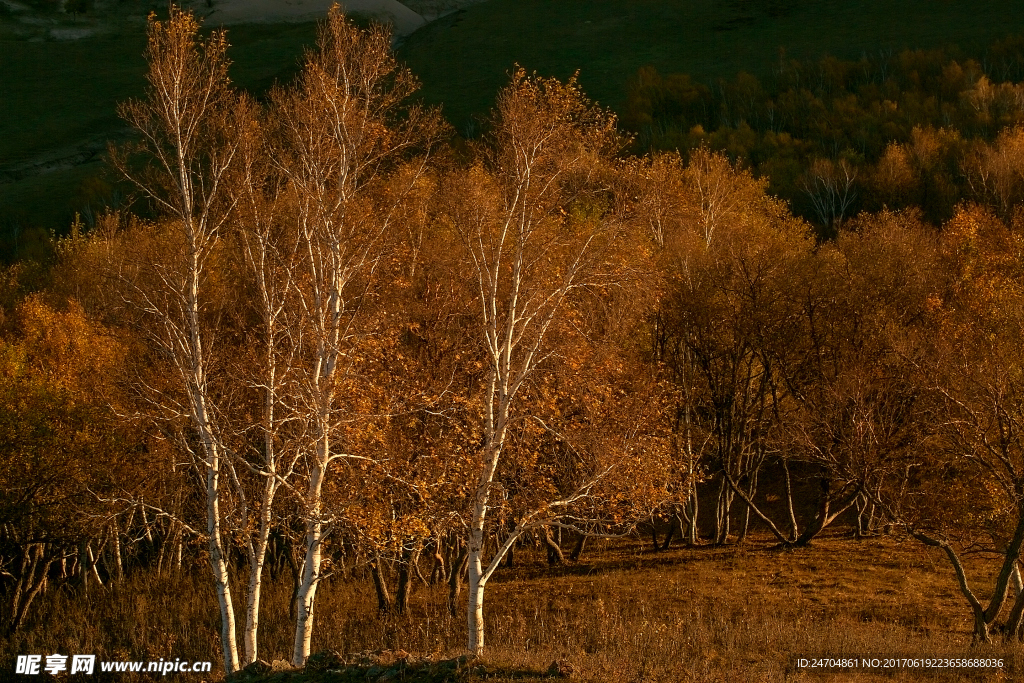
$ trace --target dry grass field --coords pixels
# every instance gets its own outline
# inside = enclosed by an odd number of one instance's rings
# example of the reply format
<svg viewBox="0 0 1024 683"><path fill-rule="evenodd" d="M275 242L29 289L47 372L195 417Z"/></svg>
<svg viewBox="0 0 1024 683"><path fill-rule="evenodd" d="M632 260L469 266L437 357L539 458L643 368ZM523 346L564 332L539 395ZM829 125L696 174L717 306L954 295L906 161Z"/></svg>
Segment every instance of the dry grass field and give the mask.
<svg viewBox="0 0 1024 683"><path fill-rule="evenodd" d="M884 538L863 541L832 535L805 549L777 550L765 539L749 541L742 546L678 548L656 553L638 540L595 544L578 563L549 569L541 553L519 552L516 566L496 575L487 594L488 646L483 662L458 680L517 681L550 680L547 670L554 661L571 666L571 680L602 682L755 681L816 681L1011 680L1024 661L1019 646L970 647L970 616L944 558L917 544ZM217 610L201 566L181 577L138 575L121 586L94 591L87 603L59 589L49 592L26 631L1 644L6 663L19 653L61 651L93 652L109 659L210 659L218 668ZM440 659L460 655L465 638L464 617L448 615L443 588L418 585L407 616L378 616L371 582L357 571L354 577L331 580L322 591L314 649L344 653L399 649ZM1005 658L1003 671L927 673L911 670L881 674L811 674L793 670L796 656L855 655L922 657L945 655ZM289 588L284 580L270 589L261 626L261 660L283 659L290 650L291 626L287 604ZM276 680L336 680L292 674ZM986 567L976 557L971 568L975 575Z"/></svg>

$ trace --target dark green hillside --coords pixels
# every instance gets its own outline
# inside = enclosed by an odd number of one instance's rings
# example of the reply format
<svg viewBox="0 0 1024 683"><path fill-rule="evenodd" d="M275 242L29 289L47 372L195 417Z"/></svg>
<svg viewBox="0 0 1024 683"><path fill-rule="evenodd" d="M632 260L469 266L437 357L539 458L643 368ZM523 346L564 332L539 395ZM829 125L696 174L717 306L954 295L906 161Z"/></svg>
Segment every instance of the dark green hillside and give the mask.
<svg viewBox="0 0 1024 683"><path fill-rule="evenodd" d="M514 62L539 73L565 78L580 68L582 85L590 97L615 108L623 102L626 81L640 66L651 65L663 73L689 73L702 82L732 76L741 70L765 76L778 61L781 47L790 58L815 58L825 53L854 59L866 52L958 45L966 51L979 54L995 38L1024 29L1024 5L1015 0L859 0L525 0L490 0L444 18L409 37L400 54L423 81L426 100L444 104L448 118L463 132L472 114L486 110Z"/></svg>
<svg viewBox="0 0 1024 683"><path fill-rule="evenodd" d="M980 55L995 38L1024 31L1024 6L1017 0L859 0L493 0L469 6L430 25L408 38L399 53L424 83L423 97L430 103L443 103L449 119L462 134L472 129L473 114L485 113L514 62L544 74L566 78L579 68L583 87L591 98L618 109L624 103L627 81L642 66L651 65L664 74L689 73L698 81L713 83L743 70L764 77L778 64L782 47L788 58L814 59L826 52L846 59L909 47L922 49L956 43L967 55ZM0 10L0 254L31 256L52 229L67 229L76 210L85 212L119 199L119 192L101 177L105 145L124 131L114 111L117 102L142 93L144 22L142 16L120 17L124 3L102 16L46 17L48 24L26 23ZM235 82L257 93L292 73L304 47L313 41L313 24L235 26L229 30ZM95 36L55 40L50 25L66 32L94 30Z"/></svg>
<svg viewBox="0 0 1024 683"><path fill-rule="evenodd" d="M76 210L82 212L119 199L117 191L104 176L106 141L124 136L124 127L116 113L116 103L143 94L145 33L144 21L106 18L91 25L81 19L81 28L95 30L97 34L75 40L52 40L48 34L18 34L12 25L0 26L0 254L9 255L16 247L21 256L33 256L49 230L68 226ZM315 24L237 25L229 30L233 77L237 83L255 93L263 92L277 80L287 80L296 69L304 47L314 42Z"/></svg>

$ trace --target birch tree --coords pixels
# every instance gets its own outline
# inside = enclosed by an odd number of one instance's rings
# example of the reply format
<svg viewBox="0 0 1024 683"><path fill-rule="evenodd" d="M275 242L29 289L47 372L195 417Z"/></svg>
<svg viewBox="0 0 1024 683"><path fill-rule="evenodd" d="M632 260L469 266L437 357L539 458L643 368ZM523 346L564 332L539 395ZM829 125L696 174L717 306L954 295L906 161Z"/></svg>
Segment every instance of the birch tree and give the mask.
<svg viewBox="0 0 1024 683"><path fill-rule="evenodd" d="M343 437L345 425L361 412L358 405L368 386L358 383L361 355L375 323L372 309L376 276L403 199L420 173L412 172L405 189L388 184L390 173L419 154L418 171L425 169L425 153L440 130L436 115L405 103L419 85L408 70L399 66L390 52L390 34L379 26L364 31L349 23L336 4L320 29L316 50L308 54L295 86L272 93L271 116L278 122L280 146L276 161L295 199L294 222L300 260L296 263L295 282L296 316L292 341L298 361L296 408L306 442L302 456L305 538L292 661L300 666L310 653L316 591L320 581L324 537L330 530L330 516L324 508L324 489L331 462L356 457Z"/></svg>
<svg viewBox="0 0 1024 683"><path fill-rule="evenodd" d="M549 494L516 511L489 558L484 554L490 511L513 493L500 475L502 463L531 472L530 450L522 442L527 423L546 431L552 426L523 405L526 394L541 395L543 382L552 377L552 362L569 352L565 341L588 325L579 303L583 294L612 286L618 276L612 263L620 228L613 214L601 209L599 172L618 145L612 116L586 102L574 78L566 83L529 76L520 68L499 96L490 133L475 163L442 189L450 203L447 218L461 235L476 294L476 329L470 348L477 349L484 375L470 396L480 414L470 507L465 518L468 550L468 648L481 653L485 643L483 607L486 585L515 541L527 531L569 519L582 520L600 497L599 489L615 468L615 460L637 455L638 446L627 438L613 445L593 443L593 453L603 452L610 457L591 461L559 485L544 488Z"/></svg>
<svg viewBox="0 0 1024 683"><path fill-rule="evenodd" d="M206 518L210 563L221 616L221 638L225 668L229 673L239 669L234 603L229 580L227 549L223 529L222 499L224 450L209 371L215 352L215 316L211 316L210 291L216 284L212 270L222 229L230 212L223 181L236 153L237 142L230 134L231 114L238 101L228 83L225 34L217 31L204 41L198 38L198 25L193 16L174 9L166 23L150 18L146 56L148 64L146 99L127 102L119 108L120 114L138 133L141 141L125 150L111 150L115 166L147 196L159 212L169 218L159 226L160 236L124 276L128 284L126 296L142 312L150 339L171 368L174 379L164 391L153 386L147 397L166 420L184 419L190 429L178 441L205 480Z"/></svg>
<svg viewBox="0 0 1024 683"><path fill-rule="evenodd" d="M232 217L230 242L238 256L234 271L242 288L231 326L239 349L233 356L229 373L238 386L225 412L231 456L227 463L234 488L237 509L235 534L240 540L249 565L243 634L245 665L257 660L263 572L275 522L274 507L280 489L290 487L298 466L301 435L294 427L296 418L292 401L297 380L295 334L298 314L294 292L299 260L299 241L289 220L293 202L286 183L273 161L276 140L262 110L248 101L236 111L237 161L229 176L228 191L235 210Z"/></svg>
<svg viewBox="0 0 1024 683"><path fill-rule="evenodd" d="M928 433L923 427L930 420L921 387L912 370L922 352L915 331L926 315L929 297L938 285L935 231L921 222L917 212L884 213L859 217L841 229L836 242L821 246L794 275L791 289L800 331L788 341L775 345L791 401L779 437L793 459L819 475L821 483L816 515L796 538L798 545L808 542L862 496L900 485L905 464Z"/></svg>
<svg viewBox="0 0 1024 683"><path fill-rule="evenodd" d="M974 642L988 642L1009 597L1010 584L1018 578L1024 539L1024 362L1019 341L1024 331L1024 267L1021 237L980 207L962 207L944 229L941 239L941 266L949 277L944 288L929 296L927 333L931 354L917 365L936 405L930 447L912 461L912 476L905 490L892 491L887 503L891 515L905 526L909 534L924 544L940 549L949 561L960 591L972 610ZM978 591L979 579L963 564L964 553L981 549L997 558L995 575L988 580L988 599ZM1024 592L1018 591L1002 630L1007 639L1024 637Z"/></svg>
<svg viewBox="0 0 1024 683"><path fill-rule="evenodd" d="M755 513L785 543L788 537L753 504L760 469L774 453L771 437L779 417L780 376L771 343L788 335L793 316L784 295L793 262L810 251L806 226L794 220L782 206L765 193L765 185L743 170L732 168L726 159L699 149L685 169L668 166L661 172L681 176L683 182L669 181L653 174L648 183L680 194L679 210L657 256L664 292L654 319L652 341L656 361L663 364L676 387L680 454L689 469L699 452L718 484L715 541L723 544L730 536L733 503L737 496L747 505L746 521ZM740 538L749 526L745 521Z"/></svg>

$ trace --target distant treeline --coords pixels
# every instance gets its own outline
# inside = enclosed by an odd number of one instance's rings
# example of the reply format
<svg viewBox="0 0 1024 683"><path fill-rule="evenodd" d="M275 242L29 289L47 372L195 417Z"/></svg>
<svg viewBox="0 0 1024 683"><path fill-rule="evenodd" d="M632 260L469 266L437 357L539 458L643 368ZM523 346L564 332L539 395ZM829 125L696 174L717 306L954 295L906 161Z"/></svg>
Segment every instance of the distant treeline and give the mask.
<svg viewBox="0 0 1024 683"><path fill-rule="evenodd" d="M982 57L961 55L952 49L882 52L850 61L827 56L816 61L788 59L783 51L771 77L763 81L747 73L708 86L684 74L662 74L649 66L639 70L628 86L628 96L622 119L642 150L688 150L704 145L724 152L769 179L769 191L789 201L795 212L815 222L825 237L834 234L835 222L858 211L919 206L929 220L938 223L950 218L957 203L965 199L985 199L994 192L992 174L999 173L993 155L1005 156L1018 146L1024 114L1024 36L1016 35L995 42ZM1013 205L1011 197L998 200L998 204Z"/></svg>

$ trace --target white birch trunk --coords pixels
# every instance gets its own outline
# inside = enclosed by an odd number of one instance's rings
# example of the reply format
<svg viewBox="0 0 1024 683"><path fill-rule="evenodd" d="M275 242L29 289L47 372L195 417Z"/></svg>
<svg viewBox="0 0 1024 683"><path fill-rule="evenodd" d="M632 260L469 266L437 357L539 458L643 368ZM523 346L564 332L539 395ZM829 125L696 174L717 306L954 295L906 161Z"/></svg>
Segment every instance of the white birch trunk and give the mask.
<svg viewBox="0 0 1024 683"><path fill-rule="evenodd" d="M205 473L206 517L211 569L221 615L221 637L226 674L239 670L234 611L222 527L220 476L224 450L214 418L218 411L207 383L209 345L216 336L208 331L202 315L207 300L201 286L205 262L216 243L218 230L231 208L219 203L222 182L237 150L237 141L220 138L215 132L240 105L227 80L226 43L216 35L207 41L197 39L198 25L190 15L174 8L168 22L149 22L148 77L150 88L147 102L128 102L120 108L121 115L138 130L160 178L137 174L140 166L128 163L126 154L114 154L114 161L123 174L153 199L161 211L179 221L185 254L170 264L147 263L163 290L154 296L151 291L136 288L137 304L153 318L152 334L171 359L180 377L184 398L158 396L155 401L178 418L188 419L201 444L197 451L185 438L181 444L199 471ZM163 544L160 555L162 564L168 543Z"/></svg>
<svg viewBox="0 0 1024 683"><path fill-rule="evenodd" d="M246 606L246 618L243 634L243 641L245 657L244 665L255 662L258 657L258 637L262 579L272 520L272 508L277 486L274 480L268 476L264 485L260 515L260 521L256 541L251 547L249 562L249 579Z"/></svg>
<svg viewBox="0 0 1024 683"><path fill-rule="evenodd" d="M468 606L467 610L468 630L468 649L476 655L481 654L485 644L485 633L483 612L484 600L484 593L486 582L483 578L481 551L478 547L475 551L471 546L469 559L468 578ZM474 530L473 535L477 535L478 531ZM478 534L482 541L482 533Z"/></svg>
<svg viewBox="0 0 1024 683"><path fill-rule="evenodd" d="M219 462L215 459L207 471L207 517L210 557L210 564L214 580L215 588L221 615L221 641L226 673L232 673L240 669L237 644L234 609L230 586L227 559L224 552L221 531L219 503ZM220 457L215 454L214 458Z"/></svg>
<svg viewBox="0 0 1024 683"><path fill-rule="evenodd" d="M210 423L207 402L204 354L200 322L199 279L201 268L199 261L200 239L207 236L197 232L188 216L186 220L191 250L188 276L190 288L186 301L186 346L182 354L191 364L183 369L185 383L191 398L193 423L199 433L203 448L203 458L206 469L207 525L209 538L210 560L221 617L221 639L226 673L232 673L240 669L237 644L234 607L229 580L228 563L221 533L220 488L221 450Z"/></svg>
<svg viewBox="0 0 1024 683"><path fill-rule="evenodd" d="M296 607L297 613L293 648L292 663L296 666L302 666L310 654L316 592L319 583L322 554L321 544L323 528L321 517L321 500L323 479L326 472L328 442L324 439L321 444L320 464L312 473L307 497L306 540L306 550L302 566L301 580L296 593Z"/></svg>

